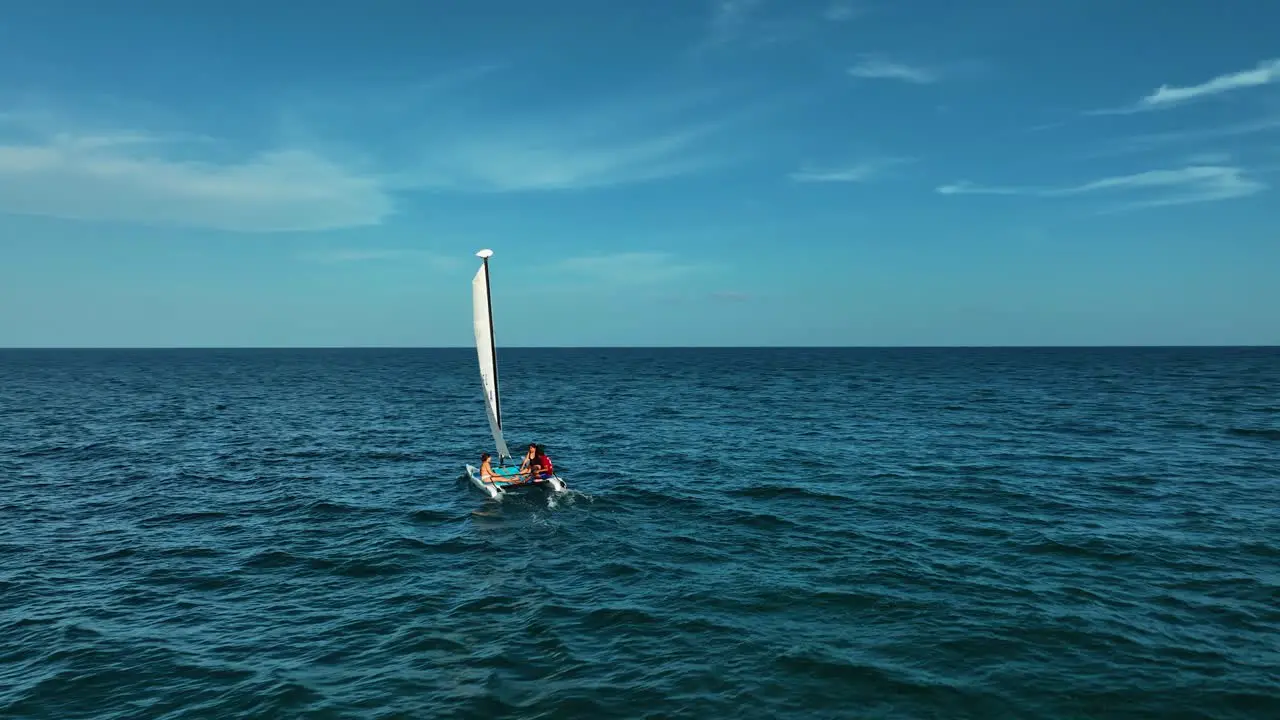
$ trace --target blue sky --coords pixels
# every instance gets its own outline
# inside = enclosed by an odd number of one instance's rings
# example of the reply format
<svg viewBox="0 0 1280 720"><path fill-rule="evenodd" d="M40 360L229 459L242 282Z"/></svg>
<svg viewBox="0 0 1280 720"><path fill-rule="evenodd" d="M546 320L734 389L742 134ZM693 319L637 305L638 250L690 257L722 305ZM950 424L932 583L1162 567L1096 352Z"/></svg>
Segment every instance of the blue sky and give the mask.
<svg viewBox="0 0 1280 720"><path fill-rule="evenodd" d="M471 344L469 285L479 248L492 248L497 336L502 345L848 345L1277 344L1280 333L1280 4L1258 0L1234 2L1073 0L954 2L744 0L376 2L285 3L41 2L0 3L0 346L454 346Z"/></svg>

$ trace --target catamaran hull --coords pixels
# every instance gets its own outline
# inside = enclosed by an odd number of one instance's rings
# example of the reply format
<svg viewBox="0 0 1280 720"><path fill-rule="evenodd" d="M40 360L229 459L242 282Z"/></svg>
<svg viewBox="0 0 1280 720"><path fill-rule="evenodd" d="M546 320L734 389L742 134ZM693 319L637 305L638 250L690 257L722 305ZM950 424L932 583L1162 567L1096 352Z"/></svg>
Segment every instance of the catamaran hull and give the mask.
<svg viewBox="0 0 1280 720"><path fill-rule="evenodd" d="M509 494L534 489L544 489L556 492L561 492L567 490L567 486L563 479L556 475L549 478L534 480L530 482L510 483L500 481L493 483L482 481L479 475L479 469L467 463L466 468L469 479L483 492L491 498L496 499ZM500 474L502 469L497 469Z"/></svg>

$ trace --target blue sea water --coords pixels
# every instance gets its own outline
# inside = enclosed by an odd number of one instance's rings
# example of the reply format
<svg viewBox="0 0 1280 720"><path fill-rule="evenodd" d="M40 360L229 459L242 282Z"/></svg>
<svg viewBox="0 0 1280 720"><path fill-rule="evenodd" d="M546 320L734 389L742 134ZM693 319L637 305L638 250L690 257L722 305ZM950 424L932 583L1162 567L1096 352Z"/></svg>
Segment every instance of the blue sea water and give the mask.
<svg viewBox="0 0 1280 720"><path fill-rule="evenodd" d="M504 350L500 356L505 424L512 447L541 440L573 492L489 501L465 481L463 465L491 449L472 350L0 351L0 717L16 718L1280 718L1280 349L900 349Z"/></svg>

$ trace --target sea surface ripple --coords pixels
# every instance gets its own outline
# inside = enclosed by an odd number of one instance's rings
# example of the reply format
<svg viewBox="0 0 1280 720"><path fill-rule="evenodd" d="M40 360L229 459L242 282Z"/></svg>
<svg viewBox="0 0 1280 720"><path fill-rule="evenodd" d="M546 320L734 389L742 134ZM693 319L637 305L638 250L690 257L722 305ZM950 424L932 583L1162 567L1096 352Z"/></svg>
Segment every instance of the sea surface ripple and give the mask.
<svg viewBox="0 0 1280 720"><path fill-rule="evenodd" d="M461 468L490 447L473 350L0 351L0 718L75 718L1280 718L1280 350L1250 349L503 350L501 362L504 421L512 447L543 441L573 492L489 502L467 483Z"/></svg>

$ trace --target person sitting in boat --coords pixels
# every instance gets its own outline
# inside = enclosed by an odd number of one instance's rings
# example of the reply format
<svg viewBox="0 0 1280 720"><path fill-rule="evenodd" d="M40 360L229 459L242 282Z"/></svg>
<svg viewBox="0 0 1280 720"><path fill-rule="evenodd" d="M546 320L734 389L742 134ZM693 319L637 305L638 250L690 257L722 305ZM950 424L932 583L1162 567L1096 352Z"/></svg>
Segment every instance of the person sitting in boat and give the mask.
<svg viewBox="0 0 1280 720"><path fill-rule="evenodd" d="M534 478L544 479L552 477L554 473L552 464L550 459L546 454L543 445L535 445L535 454L531 463L531 473Z"/></svg>
<svg viewBox="0 0 1280 720"><path fill-rule="evenodd" d="M519 476L526 477L532 473L532 464L536 455L537 447L536 443L530 443L527 450L522 459L518 472Z"/></svg>
<svg viewBox="0 0 1280 720"><path fill-rule="evenodd" d="M490 454L484 451L481 456L481 462L479 470L480 478L482 482L493 482L499 478L493 471L491 465Z"/></svg>

